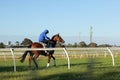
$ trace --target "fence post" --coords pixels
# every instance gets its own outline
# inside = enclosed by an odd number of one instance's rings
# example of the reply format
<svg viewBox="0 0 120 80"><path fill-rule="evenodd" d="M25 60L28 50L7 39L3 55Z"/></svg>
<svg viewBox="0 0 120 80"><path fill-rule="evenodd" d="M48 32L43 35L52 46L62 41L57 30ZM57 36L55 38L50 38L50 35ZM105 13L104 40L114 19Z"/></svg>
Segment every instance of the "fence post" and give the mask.
<svg viewBox="0 0 120 80"><path fill-rule="evenodd" d="M110 48L107 47L107 49L110 54L112 58L113 67L115 65L114 62L114 57L112 52Z"/></svg>
<svg viewBox="0 0 120 80"><path fill-rule="evenodd" d="M16 61L14 53L14 49L10 48L11 53L12 55L14 67L14 72L16 72Z"/></svg>
<svg viewBox="0 0 120 80"><path fill-rule="evenodd" d="M68 60L68 69L70 69L70 60L68 54L66 50L66 48L63 48L64 51Z"/></svg>

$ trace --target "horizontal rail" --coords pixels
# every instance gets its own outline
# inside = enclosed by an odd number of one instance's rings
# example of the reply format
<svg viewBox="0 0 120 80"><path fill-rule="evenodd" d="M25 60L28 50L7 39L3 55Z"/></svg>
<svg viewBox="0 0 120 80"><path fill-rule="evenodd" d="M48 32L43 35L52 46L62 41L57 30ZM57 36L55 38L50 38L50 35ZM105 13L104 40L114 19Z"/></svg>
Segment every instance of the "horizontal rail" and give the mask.
<svg viewBox="0 0 120 80"><path fill-rule="evenodd" d="M108 51L110 54L112 58L113 65L114 67L114 56L112 52L114 50L120 50L120 48L118 47L108 47L110 48L106 47L97 47L95 48L0 48L0 52L3 52L10 51L13 57L14 65L14 71L16 71L16 67L15 58L14 52L17 51L23 51L30 50L28 51L39 50L63 50L65 53L68 60L68 69L70 69L70 62L68 54L66 50L70 51L71 49L71 51L74 50L78 50L83 51L81 50L86 51L84 50L88 51L92 51L94 50L98 51L96 50Z"/></svg>
<svg viewBox="0 0 120 80"><path fill-rule="evenodd" d="M0 53L2 51L10 51L10 49L13 49L15 51L23 51L30 50L28 51L37 50L63 50L63 48L3 48L5 49L0 49Z"/></svg>
<svg viewBox="0 0 120 80"><path fill-rule="evenodd" d="M63 50L64 48L0 48L0 52L3 51L10 51L10 49L13 49L15 51L22 51L31 50L29 51L34 50ZM66 48L68 50L107 50L107 47L101 47L99 48ZM120 48L118 47L108 47L112 50L120 50Z"/></svg>
<svg viewBox="0 0 120 80"><path fill-rule="evenodd" d="M70 69L70 60L68 54L66 50L66 48L3 48L5 49L0 49L0 51L3 51L1 52L6 51L10 51L12 55L13 59L14 68L14 72L16 72L16 61L14 53L16 51L23 51L30 50L28 51L32 50L30 51L37 50L63 50L65 53L68 60L68 69Z"/></svg>

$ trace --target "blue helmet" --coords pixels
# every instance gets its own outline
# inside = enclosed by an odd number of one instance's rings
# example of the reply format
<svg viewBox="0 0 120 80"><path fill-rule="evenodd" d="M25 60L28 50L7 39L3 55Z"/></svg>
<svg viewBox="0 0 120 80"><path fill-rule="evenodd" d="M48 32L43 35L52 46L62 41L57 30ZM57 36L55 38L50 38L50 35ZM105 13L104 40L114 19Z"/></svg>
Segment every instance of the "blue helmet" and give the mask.
<svg viewBox="0 0 120 80"><path fill-rule="evenodd" d="M45 33L49 33L49 30L45 29L44 31Z"/></svg>

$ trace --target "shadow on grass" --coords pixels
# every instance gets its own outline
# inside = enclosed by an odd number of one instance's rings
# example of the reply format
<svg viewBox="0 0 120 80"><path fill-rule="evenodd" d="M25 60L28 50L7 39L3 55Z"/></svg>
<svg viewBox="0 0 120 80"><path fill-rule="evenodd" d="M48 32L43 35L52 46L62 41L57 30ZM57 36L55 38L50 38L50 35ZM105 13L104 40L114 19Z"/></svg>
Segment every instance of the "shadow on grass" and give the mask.
<svg viewBox="0 0 120 80"><path fill-rule="evenodd" d="M9 72L14 71L14 66L0 66L0 72ZM16 69L19 73L19 71L23 71L34 70L28 67L30 66L16 66ZM84 65L87 66L85 65L89 65L89 63L82 63L76 64L78 63L73 63L69 65L71 66L71 67ZM55 67L57 68L62 67L66 67L67 69L68 64L60 64L59 66L59 64ZM46 66L39 66L39 69L38 70L46 69ZM100 62L95 62L97 63L93 63L96 64L100 64ZM54 67L56 66L51 65L50 68Z"/></svg>
<svg viewBox="0 0 120 80"><path fill-rule="evenodd" d="M70 65L72 66L76 66L85 65L85 66L90 64L88 63L90 62L85 62L87 63L74 63ZM101 62L94 62L94 64L101 64Z"/></svg>
<svg viewBox="0 0 120 80"><path fill-rule="evenodd" d="M0 67L0 72L10 72L14 71L14 66L4 66ZM17 66L16 69L18 71L26 71L30 70L28 66Z"/></svg>
<svg viewBox="0 0 120 80"><path fill-rule="evenodd" d="M93 74L91 73L90 75L89 71L83 72L71 72L61 73L45 76L41 76L42 73L38 73L40 72L38 71L34 70L36 71L29 71L29 73L27 74L22 75L18 74L12 75L1 76L1 78L0 76L1 80L8 80L9 78L13 78L13 79L17 78L17 80L22 80L20 79L25 80L120 80L119 78L120 74L120 72L114 71L110 71L103 74L97 75L99 74L95 75L97 74Z"/></svg>
<svg viewBox="0 0 120 80"><path fill-rule="evenodd" d="M71 66L84 66L85 64L86 70L84 72L80 72L78 69L78 72L70 71L65 72L63 71L62 73L60 72L52 74L51 75L49 71L48 72L49 74L47 75L46 76L47 72L47 70L45 70L46 72L44 74L46 75L41 75L43 74L41 71L41 70L47 68L44 66L39 66L39 70L30 70L28 66L17 66L17 71L20 71L20 75L19 73L10 75L11 74L0 76L1 80L9 80L7 79L11 78L19 80L22 80L20 79L25 80L120 80L120 66L116 67L115 65L115 67L109 66L104 66L106 67L99 66L95 67L96 64L100 64L100 62L95 62L95 60L91 59L89 59L88 62L82 63L72 63ZM9 72L13 71L14 67L13 69L13 66L8 67L8 66L4 67L0 67L0 72ZM59 68L60 67L65 67L65 65L67 69L67 64L61 64L56 66ZM21 72L23 71L27 71L27 73L22 74ZM55 66L51 66L50 68L51 68ZM101 71L99 72L96 71Z"/></svg>
<svg viewBox="0 0 120 80"><path fill-rule="evenodd" d="M87 72L81 73L78 72L78 73L71 72L67 73L57 74L52 75L43 77L42 76L38 76L38 73L37 76L35 75L30 79L27 80L120 80L119 77L120 73L119 72L111 71L106 73L105 73L101 75L95 75L94 73L94 75Z"/></svg>
<svg viewBox="0 0 120 80"><path fill-rule="evenodd" d="M31 70L27 67L29 66L17 66L18 70L17 68L17 71L28 71L28 73L23 74L19 75L21 74L9 75L9 74L4 76L0 76L1 80L8 80L10 78L19 78L16 80L20 80L22 78L24 80L120 80L120 70L116 70L120 68L120 66L116 67L110 67L112 66L106 67L94 67L95 62L93 65L92 60L91 62L82 64L72 64L72 66L83 65L89 64L87 66L87 68L85 72L71 72L71 71L60 73L46 75L42 76L44 75L40 75L43 73L39 71L42 69L45 69L45 67L42 67L38 70ZM0 67L0 72L11 71L9 72L13 71L13 66L9 67ZM103 72L101 73L102 72L95 73L97 72L93 70L96 70L96 68L101 70L102 69L106 70L106 69L108 70ZM67 66L67 64L63 65L59 65L62 66ZM111 70L112 68L112 72Z"/></svg>

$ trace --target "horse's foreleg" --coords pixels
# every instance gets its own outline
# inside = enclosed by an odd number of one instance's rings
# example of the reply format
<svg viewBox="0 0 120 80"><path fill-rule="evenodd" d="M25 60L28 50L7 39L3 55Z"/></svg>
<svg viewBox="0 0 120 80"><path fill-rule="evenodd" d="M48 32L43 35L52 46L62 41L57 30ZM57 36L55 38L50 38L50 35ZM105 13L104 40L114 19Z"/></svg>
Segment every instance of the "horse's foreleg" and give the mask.
<svg viewBox="0 0 120 80"><path fill-rule="evenodd" d="M47 67L51 66L50 65L50 61L51 57L50 53L48 56L48 60Z"/></svg>
<svg viewBox="0 0 120 80"><path fill-rule="evenodd" d="M52 54L51 58L52 57L54 61L54 66L56 66L56 60L54 56Z"/></svg>

